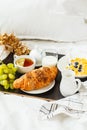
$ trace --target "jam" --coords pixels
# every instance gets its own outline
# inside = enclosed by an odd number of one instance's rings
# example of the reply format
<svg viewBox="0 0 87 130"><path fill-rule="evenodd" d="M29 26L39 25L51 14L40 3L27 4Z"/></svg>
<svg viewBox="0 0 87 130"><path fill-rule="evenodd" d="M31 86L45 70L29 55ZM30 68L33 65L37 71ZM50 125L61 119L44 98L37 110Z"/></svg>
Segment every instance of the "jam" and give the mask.
<svg viewBox="0 0 87 130"><path fill-rule="evenodd" d="M33 61L31 59L25 58L23 66L25 67L29 66L33 64Z"/></svg>

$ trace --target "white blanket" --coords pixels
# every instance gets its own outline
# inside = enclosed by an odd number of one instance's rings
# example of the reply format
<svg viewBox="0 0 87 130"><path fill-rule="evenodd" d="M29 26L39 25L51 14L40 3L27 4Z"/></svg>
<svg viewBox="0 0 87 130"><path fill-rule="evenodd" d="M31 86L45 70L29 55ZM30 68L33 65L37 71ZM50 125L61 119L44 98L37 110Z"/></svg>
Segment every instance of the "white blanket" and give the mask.
<svg viewBox="0 0 87 130"><path fill-rule="evenodd" d="M86 130L87 128L87 118L85 118L83 117L79 119L73 118L63 114L58 115L54 117L49 120L40 120L39 117L39 111L42 104L46 103L46 101L38 99L39 98L32 98L24 97L13 95L11 95L0 93L0 130L45 130L54 130L52 129L59 130L74 130L72 129Z"/></svg>

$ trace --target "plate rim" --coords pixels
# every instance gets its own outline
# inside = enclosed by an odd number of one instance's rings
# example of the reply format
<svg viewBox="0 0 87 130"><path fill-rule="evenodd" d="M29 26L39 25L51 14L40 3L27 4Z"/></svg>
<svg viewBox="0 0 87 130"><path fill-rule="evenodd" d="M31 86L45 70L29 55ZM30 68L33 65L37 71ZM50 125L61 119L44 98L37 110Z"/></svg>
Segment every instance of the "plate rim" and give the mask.
<svg viewBox="0 0 87 130"><path fill-rule="evenodd" d="M58 60L57 64L57 68L62 72L63 71L59 68L61 67L58 67L59 62L61 62L65 59L63 58L67 58L67 55L66 55L62 57ZM82 75L84 76L74 76L77 78L86 78L87 76L87 75Z"/></svg>
<svg viewBox="0 0 87 130"><path fill-rule="evenodd" d="M25 90L20 90L28 94L41 94L47 92L53 88L55 84L55 80L53 80L50 84L43 88L36 90L27 91Z"/></svg>

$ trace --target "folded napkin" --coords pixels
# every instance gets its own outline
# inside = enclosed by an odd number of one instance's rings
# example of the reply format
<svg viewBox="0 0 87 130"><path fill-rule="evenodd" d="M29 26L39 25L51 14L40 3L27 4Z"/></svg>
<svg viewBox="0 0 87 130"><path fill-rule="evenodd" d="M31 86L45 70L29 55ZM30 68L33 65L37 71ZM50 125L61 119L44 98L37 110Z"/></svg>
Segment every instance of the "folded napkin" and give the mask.
<svg viewBox="0 0 87 130"><path fill-rule="evenodd" d="M39 111L39 118L42 119L49 119L56 115L63 113L69 116L76 118L81 118L83 116L87 117L87 92L82 92L77 94L76 94L72 96L67 97L59 100L46 103L42 105Z"/></svg>

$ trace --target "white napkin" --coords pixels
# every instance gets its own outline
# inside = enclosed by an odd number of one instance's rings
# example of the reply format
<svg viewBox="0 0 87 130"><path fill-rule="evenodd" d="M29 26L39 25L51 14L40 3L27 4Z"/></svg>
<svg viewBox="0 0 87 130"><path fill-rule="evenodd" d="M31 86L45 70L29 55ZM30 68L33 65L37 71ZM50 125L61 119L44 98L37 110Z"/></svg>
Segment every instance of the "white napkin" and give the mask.
<svg viewBox="0 0 87 130"><path fill-rule="evenodd" d="M80 118L84 116L85 117L87 117L87 92L83 92L76 94L72 96L67 97L59 100L46 103L41 106L39 113L39 118L42 119L49 119L56 115L63 113L69 116L76 118Z"/></svg>

